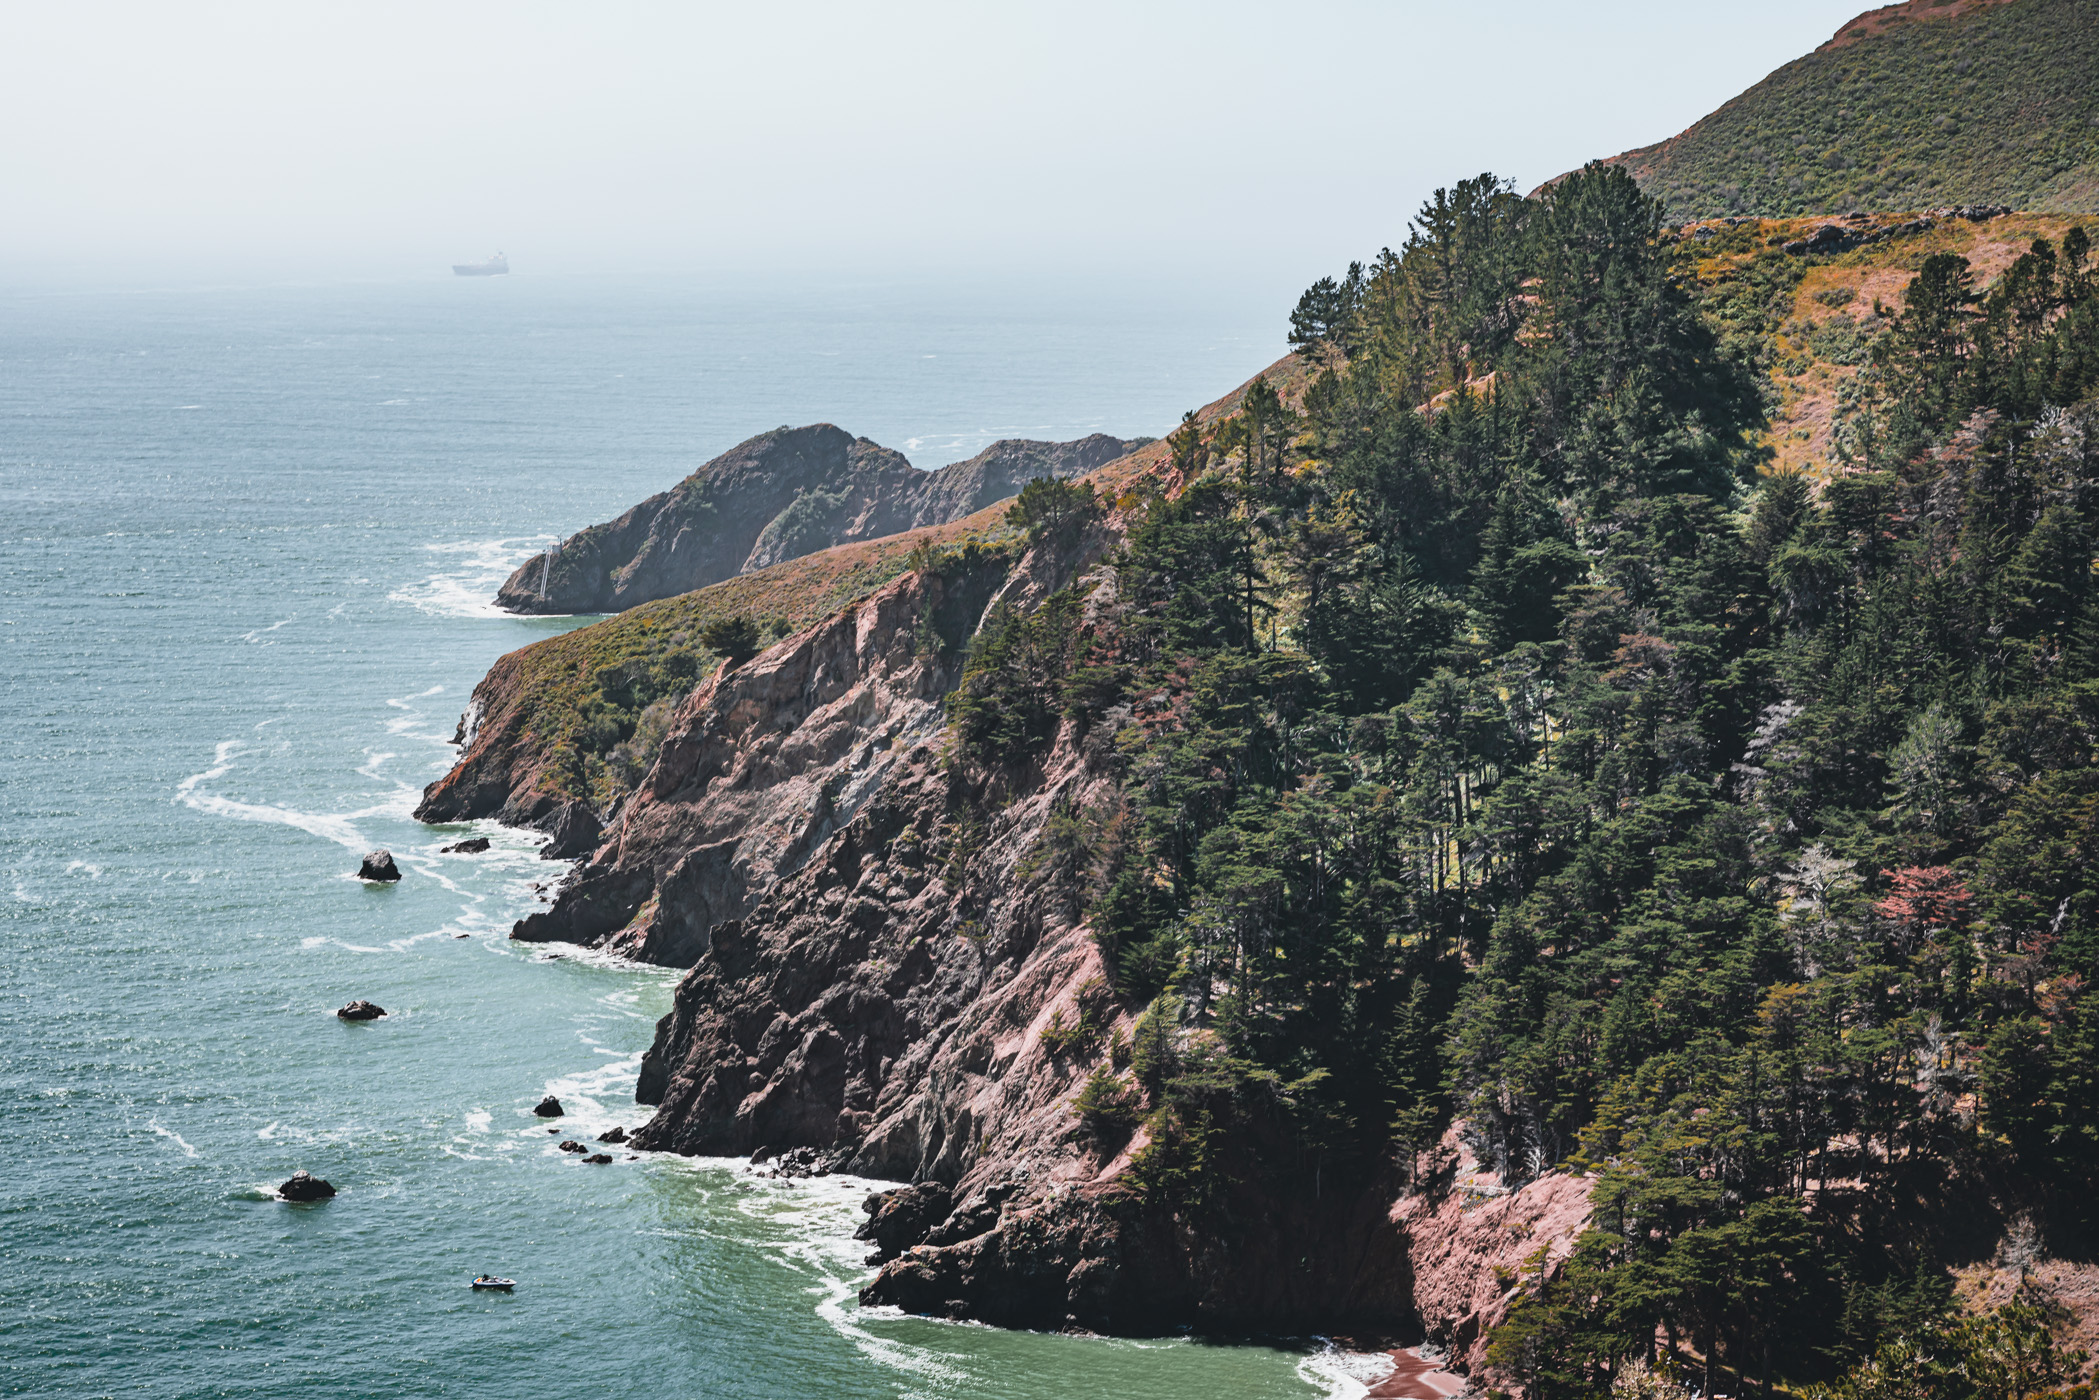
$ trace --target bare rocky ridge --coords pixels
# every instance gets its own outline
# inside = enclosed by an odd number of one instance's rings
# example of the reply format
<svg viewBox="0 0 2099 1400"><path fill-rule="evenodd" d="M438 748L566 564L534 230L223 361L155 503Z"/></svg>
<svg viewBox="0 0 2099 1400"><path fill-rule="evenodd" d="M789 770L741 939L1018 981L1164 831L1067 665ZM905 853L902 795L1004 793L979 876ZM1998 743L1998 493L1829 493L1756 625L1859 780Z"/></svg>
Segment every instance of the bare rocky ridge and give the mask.
<svg viewBox="0 0 2099 1400"><path fill-rule="evenodd" d="M761 433L707 463L675 487L641 502L612 521L589 527L563 541L557 555L531 558L504 583L495 601L510 612L562 614L621 610L844 543L869 540L957 520L1019 491L1032 477L1081 475L1123 455L1136 444L1099 433L1067 444L1003 439L972 458L932 472L918 470L903 455L827 423Z"/></svg>
<svg viewBox="0 0 2099 1400"><path fill-rule="evenodd" d="M722 872L735 864L683 835L652 863L645 851L687 819L651 807L705 808L717 784L726 803L750 801L769 733L732 719L827 645L815 636L783 644L745 679L701 691L680 715L682 756L667 755L618 840L579 880L564 908L625 862L637 877L622 898L646 900L632 926L599 936L600 945L659 957L698 949L643 1066L637 1096L659 1107L635 1145L687 1153L791 1153L802 1163L917 1184L871 1199L868 1238L882 1267L864 1301L1009 1325L1139 1331L1189 1323L1241 1329L1358 1327L1373 1335L1418 1336L1427 1311L1460 1347L1498 1317L1493 1270L1520 1243L1510 1222L1573 1233L1585 1215L1585 1187L1551 1187L1552 1212L1530 1209L1531 1192L1481 1214L1447 1171L1428 1194L1406 1194L1395 1169L1323 1194L1316 1174L1250 1178L1227 1205L1228 1232L1139 1200L1122 1178L1142 1139L1097 1141L1076 1120L1071 1105L1102 1049L1055 1050L1042 1034L1056 1016L1070 1024L1106 969L1072 892L1028 871L1027 857L1060 799L1090 806L1116 801L1117 782L1093 761L1099 746L1068 724L1039 771L997 791L972 791L942 758L943 733L913 709L942 673L878 642L921 597L922 581L906 578L850 618L864 651L857 687L831 695L804 723L826 729L850 711L865 715L863 735L897 734L851 797L857 809L819 846L789 816L777 829L814 851L760 893L747 875L705 887L680 874L641 894L641 874L682 848ZM1050 562L1031 555L1004 587L1025 599L1090 564L1097 542ZM745 908L707 933L665 937L671 905L691 920L732 889ZM1408 1248L1418 1234L1447 1268L1418 1278ZM1087 575L1097 598L1114 588L1110 571ZM954 821L968 811L991 813L978 833ZM787 791L809 792L788 778L771 810L788 811ZM1125 1010L1100 1035L1132 1031Z"/></svg>

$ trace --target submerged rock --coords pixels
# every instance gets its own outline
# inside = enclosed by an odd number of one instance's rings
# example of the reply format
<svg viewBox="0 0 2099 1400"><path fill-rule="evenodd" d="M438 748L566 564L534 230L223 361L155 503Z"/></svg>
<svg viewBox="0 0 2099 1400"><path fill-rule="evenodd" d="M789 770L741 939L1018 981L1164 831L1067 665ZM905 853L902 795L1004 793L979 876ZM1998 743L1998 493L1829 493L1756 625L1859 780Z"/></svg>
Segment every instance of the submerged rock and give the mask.
<svg viewBox="0 0 2099 1400"><path fill-rule="evenodd" d="M607 1144L619 1144L624 1143L629 1139L624 1127L616 1126L598 1136L597 1142Z"/></svg>
<svg viewBox="0 0 2099 1400"><path fill-rule="evenodd" d="M368 882L396 882L403 878L390 851L382 848L364 855L357 877Z"/></svg>
<svg viewBox="0 0 2099 1400"><path fill-rule="evenodd" d="M298 1170L277 1189L282 1200L290 1202L307 1202L328 1199L337 1194L336 1189L326 1180L314 1177L304 1170Z"/></svg>
<svg viewBox="0 0 2099 1400"><path fill-rule="evenodd" d="M488 851L491 846L490 838L478 837L462 841L458 843L440 848L440 853L455 854L474 854Z"/></svg>
<svg viewBox="0 0 2099 1400"><path fill-rule="evenodd" d="M338 1018L348 1021L367 1021L383 1017L388 1014L383 1008L367 1000L357 999L342 1007L335 1013Z"/></svg>
<svg viewBox="0 0 2099 1400"><path fill-rule="evenodd" d="M534 1115L546 1118L550 1118L563 1116L564 1110L557 1097L550 1094L544 1097L533 1110Z"/></svg>

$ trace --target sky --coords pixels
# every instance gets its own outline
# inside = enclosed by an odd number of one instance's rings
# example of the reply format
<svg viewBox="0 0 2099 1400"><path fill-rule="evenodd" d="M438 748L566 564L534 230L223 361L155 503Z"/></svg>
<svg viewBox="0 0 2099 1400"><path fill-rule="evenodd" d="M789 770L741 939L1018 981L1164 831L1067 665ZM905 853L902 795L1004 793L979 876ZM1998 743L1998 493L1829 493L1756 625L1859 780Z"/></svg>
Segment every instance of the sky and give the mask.
<svg viewBox="0 0 2099 1400"><path fill-rule="evenodd" d="M0 264L15 274L266 275L322 265L352 275L405 275L506 251L516 272L662 271L857 273L877 269L1217 279L1239 273L1295 286L1404 237L1407 218L1435 187L1489 169L1528 188L1584 160L1665 138L1824 39L1864 7L1860 0L1766 0L1753 6L1667 3L1355 3L1339 0L1090 3L629 3L625 0L374 3L69 2L10 5L0 57Z"/></svg>

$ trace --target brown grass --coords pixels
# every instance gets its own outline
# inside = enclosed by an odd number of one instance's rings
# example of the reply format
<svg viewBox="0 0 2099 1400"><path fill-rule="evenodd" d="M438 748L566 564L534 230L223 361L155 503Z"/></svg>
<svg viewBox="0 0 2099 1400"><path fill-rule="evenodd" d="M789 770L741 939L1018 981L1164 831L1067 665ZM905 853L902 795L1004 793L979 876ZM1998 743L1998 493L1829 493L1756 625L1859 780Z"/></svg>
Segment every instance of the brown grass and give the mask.
<svg viewBox="0 0 2099 1400"><path fill-rule="evenodd" d="M1832 462L1831 435L1842 384L1862 369L1819 359L1803 331L1845 316L1864 321L1878 302L1891 313L1900 310L1903 291L1928 256L1949 251L1966 257L1974 269L1976 290L1986 290L2037 237L2058 243L2070 226L2092 220L2048 214L2019 213L1982 222L1948 220L1921 234L1891 239L1826 260L1815 259L1794 291L1792 304L1775 339L1772 378L1780 399L1759 445L1772 449L1766 472L1801 471L1825 475ZM1772 256L1771 243L1802 239L1832 220L1826 217L1758 220L1754 225L1756 251L1696 259L1696 276L1709 283L1753 257ZM1865 228L1899 223L1915 217L1911 213L1876 214L1870 223L1844 226ZM1833 307L1819 296L1839 289L1855 290L1851 303ZM1789 371L1782 366L1799 356L1808 359L1806 367Z"/></svg>

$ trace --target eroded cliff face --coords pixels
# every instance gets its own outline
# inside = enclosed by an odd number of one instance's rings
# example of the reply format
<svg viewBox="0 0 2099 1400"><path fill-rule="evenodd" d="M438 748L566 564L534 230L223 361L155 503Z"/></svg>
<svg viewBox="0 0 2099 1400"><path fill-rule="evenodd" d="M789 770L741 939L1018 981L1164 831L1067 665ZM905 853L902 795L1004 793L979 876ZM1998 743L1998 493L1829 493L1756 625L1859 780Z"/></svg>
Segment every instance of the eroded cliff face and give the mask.
<svg viewBox="0 0 2099 1400"><path fill-rule="evenodd" d="M1505 1319L1519 1289L1518 1280L1555 1275L1571 1255L1578 1236L1589 1227L1591 1178L1560 1172L1546 1173L1512 1190L1478 1164L1456 1130L1446 1133L1417 1179L1419 1189L1400 1196L1391 1206L1390 1217L1403 1233L1416 1276L1412 1302L1426 1340L1445 1350L1453 1369L1477 1376L1485 1373L1489 1333Z"/></svg>
<svg viewBox="0 0 2099 1400"><path fill-rule="evenodd" d="M566 539L553 556L535 556L505 581L495 601L512 612L564 614L622 610L845 543L870 540L958 520L1017 492L1031 477L1081 475L1123 455L1132 444L1100 433L1067 444L1004 439L972 458L932 472L917 470L904 456L828 423L762 433L707 463L671 490L645 500L611 521L589 527Z"/></svg>
<svg viewBox="0 0 2099 1400"><path fill-rule="evenodd" d="M580 943L662 965L689 967L708 948L713 927L742 917L777 882L796 871L892 784L900 762L922 762L942 728L941 701L960 671L961 649L942 637L969 636L989 596L1006 580L1003 560L993 555L971 567L957 565L946 575L906 574L861 603L779 643L739 667L718 669L680 704L653 767L592 856L565 881L552 908L520 922L515 938Z"/></svg>
<svg viewBox="0 0 2099 1400"><path fill-rule="evenodd" d="M1146 1205L1123 1182L1136 1140L1102 1142L1083 1128L1071 1105L1109 1038L1132 1030L1128 1012L1117 1012L1088 1047L1059 1047L1047 1027L1077 1024L1109 974L1071 892L1028 860L1059 803L1090 807L1115 802L1118 782L1089 756L1089 737L1068 726L1038 772L996 790L958 788L939 727L900 733L880 789L809 859L711 934L645 1061L637 1096L659 1108L635 1139L644 1148L714 1154L810 1148L831 1168L945 1188L888 1214L886 1262L866 1301L1011 1325L1137 1330L1195 1322L1221 1327L1329 1326L1341 1318L1382 1330L1410 1327L1409 1275L1388 1181L1322 1197L1311 1174L1280 1194L1253 1188L1234 1196L1222 1232L1214 1219Z"/></svg>
<svg viewBox="0 0 2099 1400"><path fill-rule="evenodd" d="M477 685L452 737L461 753L449 773L427 787L414 815L419 822L442 823L492 817L510 826L548 827L562 802L551 785L541 780L553 757L546 746L528 741L529 715L516 701L526 687L527 648L501 656Z"/></svg>
<svg viewBox="0 0 2099 1400"><path fill-rule="evenodd" d="M1075 579L1088 594L1087 627L1113 611L1112 526L1023 557L900 577L861 602L704 681L679 706L654 766L547 911L519 923L515 937L580 943L688 971L644 1061L637 1097L657 1107L636 1145L686 1153L796 1153L801 1164L911 1183L870 1202L877 1273L865 1302L1001 1324L1130 1332L1193 1324L1224 1330L1338 1330L1411 1342L1427 1333L1470 1354L1506 1302L1497 1269L1522 1264L1549 1231L1579 1229L1585 1191L1537 1184L1499 1199L1443 1170L1410 1194L1396 1161L1327 1174L1316 1160L1277 1152L1200 1210L1146 1198L1129 1176L1146 1134L1088 1128L1074 1104L1089 1075L1134 1028L1133 1011L1116 1005L1076 880L1040 857L1055 810L1111 811L1122 799L1112 734L1067 720L1045 757L1021 771L986 773L952 763L943 700L960 680L967 639L1000 599L1027 610ZM472 778L476 733L451 782L460 798L494 799L532 747ZM1090 1018L1095 1032L1079 1042L1054 1032Z"/></svg>
<svg viewBox="0 0 2099 1400"><path fill-rule="evenodd" d="M950 763L943 700L959 679L964 639L999 599L1027 609L1077 577L1092 618L1115 596L1114 572L1098 563L1114 537L1100 529L1077 541L1034 549L1015 566L902 577L862 603L705 682L681 705L653 770L549 911L520 922L515 937L579 942L650 962L691 967L643 1065L637 1096L658 1109L635 1139L642 1148L707 1154L808 1151L826 1168L923 1185L877 1205L879 1270L865 1301L1009 1325L1139 1331L1190 1324L1237 1330L1338 1329L1413 1340L1423 1319L1492 1284L1502 1248L1469 1237L1498 1218L1446 1204L1408 1206L1395 1166L1341 1180L1317 1169L1253 1172L1203 1212L1146 1201L1127 1178L1144 1133L1098 1136L1076 1114L1073 1101L1114 1037L1132 1035L1132 1013L1103 996L1110 973L1082 913L1083 896L1035 856L1054 809L1107 810L1120 800L1110 735L1066 723L1045 759L1024 773L972 774ZM1098 1033L1077 1046L1045 1031L1080 1023L1092 1009ZM1437 1261L1424 1275L1408 1259L1417 1235Z"/></svg>

